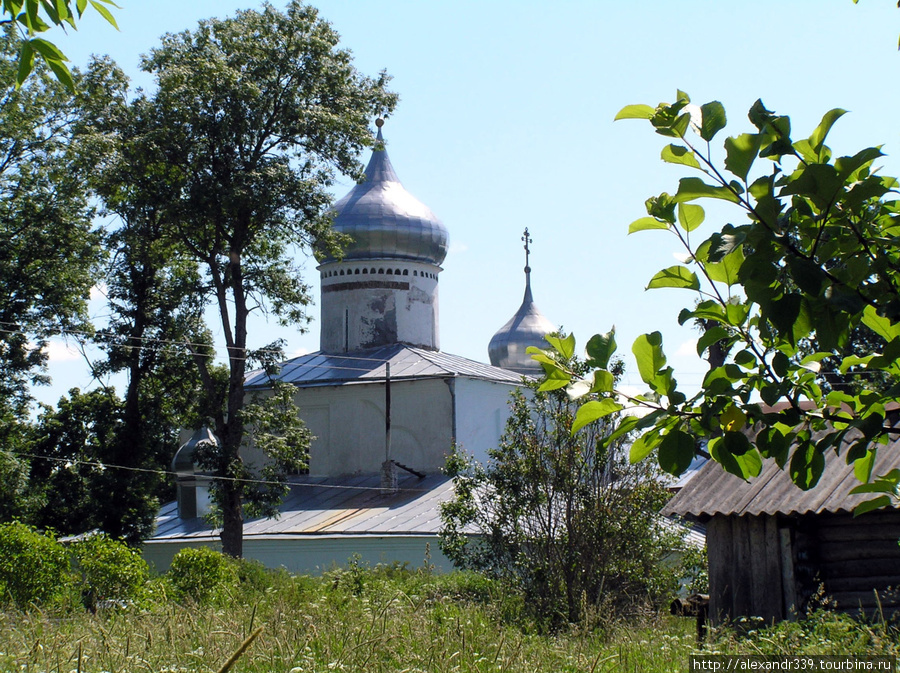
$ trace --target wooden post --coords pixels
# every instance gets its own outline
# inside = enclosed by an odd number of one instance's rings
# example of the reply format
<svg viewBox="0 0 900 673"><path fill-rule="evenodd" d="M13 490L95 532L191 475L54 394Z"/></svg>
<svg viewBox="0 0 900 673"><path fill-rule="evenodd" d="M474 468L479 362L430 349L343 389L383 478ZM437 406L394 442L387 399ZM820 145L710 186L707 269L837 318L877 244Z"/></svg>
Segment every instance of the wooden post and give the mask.
<svg viewBox="0 0 900 673"><path fill-rule="evenodd" d="M386 361L385 392L385 459L382 465L381 482L381 486L383 494L389 494L396 493L398 489L398 481L396 468L391 458L391 399L390 376L390 363Z"/></svg>
<svg viewBox="0 0 900 673"><path fill-rule="evenodd" d="M784 618L792 621L796 620L798 611L796 585L794 569L791 528L786 526L778 528L781 563L781 574Z"/></svg>

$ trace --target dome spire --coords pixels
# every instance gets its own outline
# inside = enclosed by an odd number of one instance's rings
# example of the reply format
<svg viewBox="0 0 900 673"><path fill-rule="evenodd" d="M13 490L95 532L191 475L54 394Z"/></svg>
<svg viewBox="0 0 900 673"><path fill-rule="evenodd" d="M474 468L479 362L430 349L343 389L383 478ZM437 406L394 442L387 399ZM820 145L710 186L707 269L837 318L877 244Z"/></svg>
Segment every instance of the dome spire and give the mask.
<svg viewBox="0 0 900 673"><path fill-rule="evenodd" d="M526 259L524 270L526 278L526 285L524 302L533 302L532 296L530 278L531 268L529 263L530 255L530 245L533 241L529 234L527 226L521 239L524 243L525 255L525 261Z"/></svg>
<svg viewBox="0 0 900 673"><path fill-rule="evenodd" d="M530 245L533 241L526 227L521 239L524 243L526 258L525 272L526 280L525 292L522 304L516 313L491 339L488 350L491 364L524 374L534 376L540 375L542 367L526 352L529 346L544 348L550 347L544 336L558 330L540 311L533 301L530 278L531 271L530 262Z"/></svg>

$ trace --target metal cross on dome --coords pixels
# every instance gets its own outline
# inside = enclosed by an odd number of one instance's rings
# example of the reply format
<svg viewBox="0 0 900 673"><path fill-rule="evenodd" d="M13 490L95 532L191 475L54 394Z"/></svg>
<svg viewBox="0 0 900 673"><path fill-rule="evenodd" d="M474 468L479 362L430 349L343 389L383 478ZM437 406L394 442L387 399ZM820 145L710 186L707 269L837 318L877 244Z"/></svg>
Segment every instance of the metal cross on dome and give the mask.
<svg viewBox="0 0 900 673"><path fill-rule="evenodd" d="M527 226L524 231L524 235L521 239L525 243L524 247L526 254L526 260L525 271L526 273L530 272L529 258L530 254L530 249L529 244L534 241L529 234Z"/></svg>

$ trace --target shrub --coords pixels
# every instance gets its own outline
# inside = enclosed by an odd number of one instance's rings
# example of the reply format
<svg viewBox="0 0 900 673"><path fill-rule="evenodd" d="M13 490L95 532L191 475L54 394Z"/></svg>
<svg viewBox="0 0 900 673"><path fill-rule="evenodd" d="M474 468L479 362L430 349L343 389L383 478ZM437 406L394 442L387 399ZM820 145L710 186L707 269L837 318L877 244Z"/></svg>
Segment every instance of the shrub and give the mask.
<svg viewBox="0 0 900 673"><path fill-rule="evenodd" d="M0 594L4 602L9 601L19 607L48 601L59 595L71 582L69 559L66 551L51 532L42 533L31 527L18 522L0 524Z"/></svg>
<svg viewBox="0 0 900 673"><path fill-rule="evenodd" d="M166 575L172 585L179 600L191 600L199 604L222 596L226 590L235 586L239 580L234 566L230 559L221 553L206 547L182 549L176 554Z"/></svg>
<svg viewBox="0 0 900 673"><path fill-rule="evenodd" d="M101 604L113 602L120 604L139 601L146 596L149 568L137 550L118 540L113 539L103 534L89 536L73 545L72 552L76 569L81 573L82 591L82 598L86 608L93 611Z"/></svg>
<svg viewBox="0 0 900 673"><path fill-rule="evenodd" d="M576 405L563 390L541 391L534 381L511 395L511 413L498 447L489 451L489 462L483 466L458 450L449 455L445 471L454 479L455 497L442 504L441 550L460 568L473 570L502 582L511 590L520 594L526 617L540 628L554 629L601 614L627 615L649 603L654 608L665 604L677 585L678 568L665 560L682 547L682 532L666 524L657 514L669 496L651 464L630 464L622 439L616 439L610 417L577 430ZM576 369L584 366L573 358L570 365Z"/></svg>

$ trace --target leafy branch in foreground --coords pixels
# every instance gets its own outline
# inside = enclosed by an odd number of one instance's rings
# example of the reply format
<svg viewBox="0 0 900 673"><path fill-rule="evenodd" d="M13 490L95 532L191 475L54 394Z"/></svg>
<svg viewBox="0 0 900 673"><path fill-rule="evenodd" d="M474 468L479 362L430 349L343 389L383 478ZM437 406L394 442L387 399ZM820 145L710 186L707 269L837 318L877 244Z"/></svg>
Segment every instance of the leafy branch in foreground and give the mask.
<svg viewBox="0 0 900 673"><path fill-rule="evenodd" d="M77 24L90 4L108 23L118 29L118 25L109 7L120 8L111 0L22 0L0 0L0 25L11 24L16 26L21 36L21 44L15 81L16 89L23 84L33 69L35 57L42 59L53 72L58 81L65 85L70 91L74 91L76 85L66 64L68 59L55 44L36 35L46 32L54 26L65 29L66 25L77 31Z"/></svg>
<svg viewBox="0 0 900 673"><path fill-rule="evenodd" d="M757 100L748 113L755 131L724 139L723 154L714 152L712 141L727 123L724 107L716 101L698 107L680 90L673 104L626 106L615 119L644 119L672 142L664 147L660 158L695 173L680 180L675 194L664 193L646 200L647 215L630 224L629 233L660 229L674 236L685 250L685 262L657 272L647 287L690 290L695 302L680 312L679 323L695 321L706 327L696 346L712 363L697 394L689 397L679 390L672 366L667 366L660 332L639 336L632 348L648 393L629 397L616 390L608 365L616 347L613 333L594 336L586 347L592 374L587 380L564 367L575 347L573 339L553 342L554 351L532 351L547 373L543 390L567 387L573 396L594 392L602 397L580 407L576 428L635 405L647 412L643 417L625 416L610 441L634 430L641 433L629 451L632 462L656 452L662 469L677 475L684 471L701 448L695 437L708 437L708 453L728 471L746 479L760 474L763 458L774 458L799 488L812 489L821 475L827 459L846 460L862 483L870 481L877 448L900 431L887 417L900 392L900 207L892 197L898 180L880 175L873 164L883 155L879 147L867 148L849 156L834 157L824 140L844 111L831 109L808 137L794 140L789 117L773 113ZM731 205L744 220L699 239L696 233L706 218L702 203L711 199ZM856 375L861 382L850 390L823 386L822 361L838 362L838 373ZM861 325L873 332L871 353L845 355Z"/></svg>

